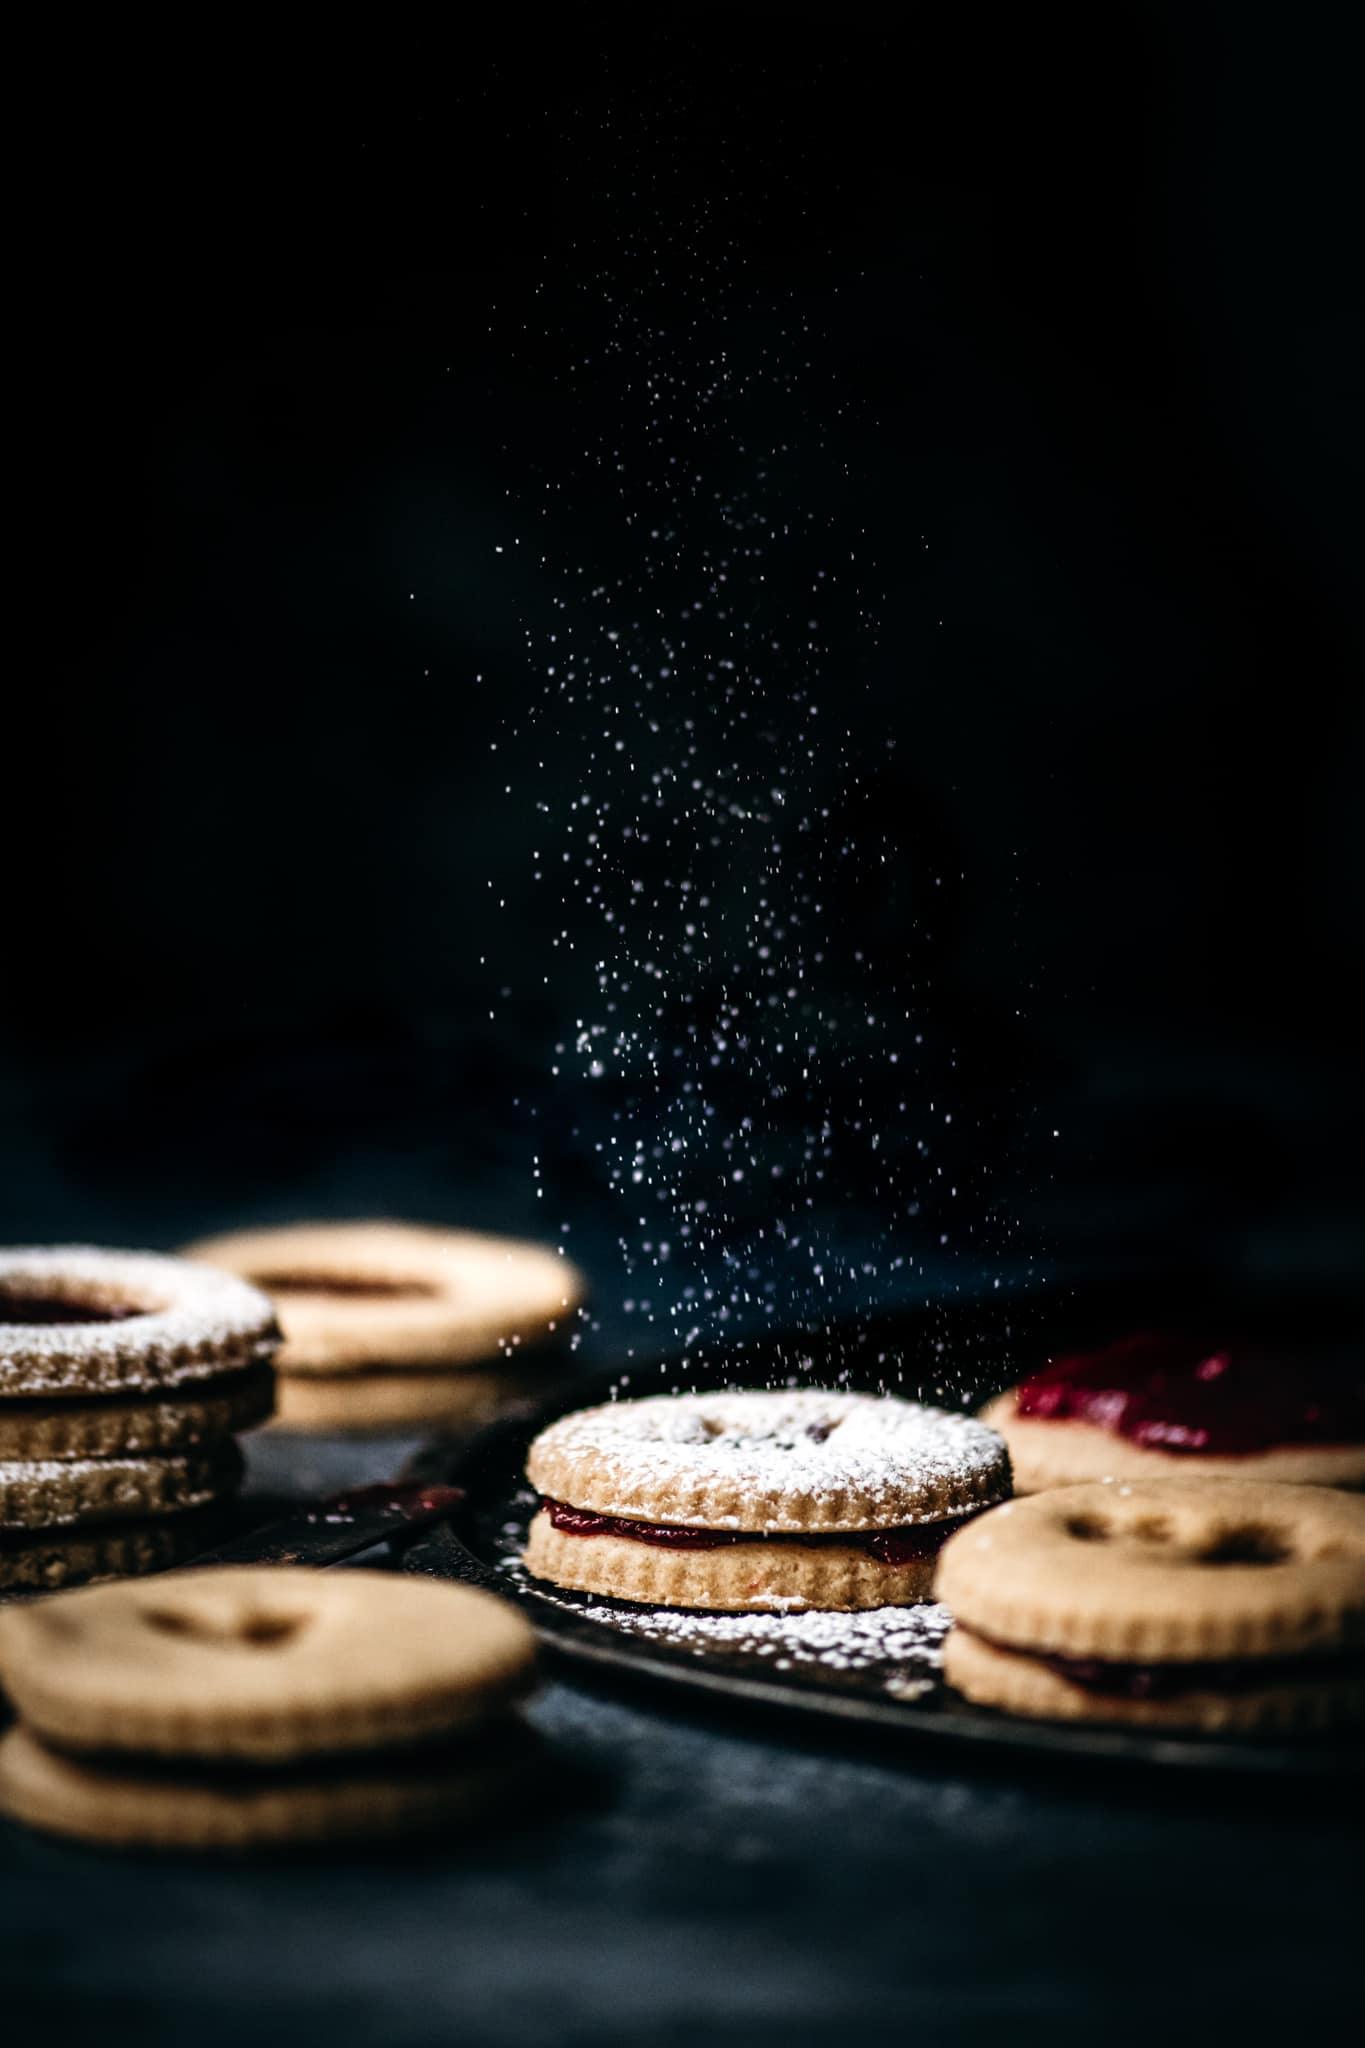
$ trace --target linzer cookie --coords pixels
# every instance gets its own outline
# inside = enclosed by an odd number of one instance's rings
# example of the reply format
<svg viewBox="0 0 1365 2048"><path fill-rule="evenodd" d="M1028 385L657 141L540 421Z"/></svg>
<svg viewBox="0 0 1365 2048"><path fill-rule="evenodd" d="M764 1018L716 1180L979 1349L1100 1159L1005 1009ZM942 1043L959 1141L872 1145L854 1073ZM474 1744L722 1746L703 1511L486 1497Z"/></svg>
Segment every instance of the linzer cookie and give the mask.
<svg viewBox="0 0 1365 2048"><path fill-rule="evenodd" d="M241 1478L242 1459L234 1443L226 1440L206 1449L177 1454L0 1463L0 1532L27 1531L177 1513L208 1504L235 1490Z"/></svg>
<svg viewBox="0 0 1365 2048"><path fill-rule="evenodd" d="M541 1433L530 1449L527 1472L543 1503L530 1528L525 1562L531 1572L564 1587L648 1604L730 1610L757 1608L862 1608L911 1603L927 1597L936 1551L961 1520L1010 1493L1008 1456L998 1435L973 1419L887 1397L800 1389L666 1396L608 1404L566 1416Z"/></svg>
<svg viewBox="0 0 1365 2048"><path fill-rule="evenodd" d="M168 1578L83 1589L26 1607L0 1610L0 1679L22 1717L41 1738L63 1749L178 1758L275 1762L423 1741L484 1723L527 1688L535 1661L532 1631L515 1609L491 1596L431 1579L355 1569L325 1573L300 1568L228 1567L182 1572Z"/></svg>
<svg viewBox="0 0 1365 2048"><path fill-rule="evenodd" d="M1217 1484L1179 1480L1098 1483L1058 1488L1003 1505L975 1521L945 1544L934 1589L955 1615L943 1665L947 1681L976 1703L1036 1718L1217 1731L1319 1728L1365 1718L1365 1500L1325 1488L1228 1479Z"/></svg>
<svg viewBox="0 0 1365 2048"><path fill-rule="evenodd" d="M1289 1360L1235 1345L1212 1345L1190 1338L1143 1334L1091 1352L1062 1357L986 1406L981 1418L1000 1431L1010 1447L1017 1491L1025 1493L1097 1479L1142 1479L1163 1476L1260 1479L1365 1489L1365 1370L1357 1360Z"/></svg>
<svg viewBox="0 0 1365 2048"><path fill-rule="evenodd" d="M437 1832L454 1835L493 1809L503 1814L541 1761L527 1730L510 1729L472 1743L404 1757L377 1756L344 1766L298 1766L288 1771L210 1773L67 1755L48 1747L21 1725L0 1741L0 1811L28 1826L108 1847L230 1853Z"/></svg>
<svg viewBox="0 0 1365 2048"><path fill-rule="evenodd" d="M269 1361L279 1337L270 1305L261 1293L230 1274L151 1254L62 1247L10 1249L0 1252L0 1399L54 1395L83 1397L152 1392L194 1384Z"/></svg>
<svg viewBox="0 0 1365 2048"><path fill-rule="evenodd" d="M373 1222L338 1225L307 1225L224 1236L199 1242L188 1254L250 1280L273 1298L286 1336L278 1364L284 1373L330 1375L480 1364L545 1338L564 1326L584 1296L581 1278L571 1263L539 1245L472 1232Z"/></svg>
<svg viewBox="0 0 1365 2048"><path fill-rule="evenodd" d="M218 1568L139 1584L95 1588L0 1612L0 1677L22 1720L0 1745L0 1810L30 1825L108 1845L213 1850L273 1847L461 1824L495 1802L502 1808L539 1762L533 1741L506 1712L533 1679L534 1639L516 1611L486 1594L430 1579L356 1570L326 1574L294 1568Z"/></svg>

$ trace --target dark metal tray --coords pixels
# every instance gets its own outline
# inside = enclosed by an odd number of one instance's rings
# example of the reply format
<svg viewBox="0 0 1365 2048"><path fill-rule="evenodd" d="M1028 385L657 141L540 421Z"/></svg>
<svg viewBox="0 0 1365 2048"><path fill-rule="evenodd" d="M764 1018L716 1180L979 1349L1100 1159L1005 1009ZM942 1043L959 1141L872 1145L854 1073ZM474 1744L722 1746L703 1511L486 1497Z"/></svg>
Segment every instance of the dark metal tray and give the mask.
<svg viewBox="0 0 1365 2048"><path fill-rule="evenodd" d="M537 1407L521 1409L492 1426L462 1451L433 1443L418 1460L412 1476L457 1485L465 1497L451 1518L407 1547L404 1567L473 1584L520 1604L551 1654L600 1677L665 1687L715 1703L816 1717L834 1728L931 1745L947 1743L1028 1758L1316 1778L1361 1776L1365 1746L1355 1735L1286 1741L1183 1736L1027 1721L972 1706L945 1687L932 1653L934 1629L922 1610L881 1610L891 1624L883 1656L863 1638L837 1666L811 1642L822 1635L830 1618L726 1617L719 1626L702 1617L678 1639L674 1618L624 1602L564 1592L531 1578L519 1561L535 1499L522 1480L526 1453L534 1434L561 1413L606 1397L613 1380L583 1380ZM754 1382L753 1368L737 1377L733 1360L709 1364L689 1359L686 1369L664 1366L647 1375L656 1389ZM645 1375L636 1372L629 1391L646 1392Z"/></svg>

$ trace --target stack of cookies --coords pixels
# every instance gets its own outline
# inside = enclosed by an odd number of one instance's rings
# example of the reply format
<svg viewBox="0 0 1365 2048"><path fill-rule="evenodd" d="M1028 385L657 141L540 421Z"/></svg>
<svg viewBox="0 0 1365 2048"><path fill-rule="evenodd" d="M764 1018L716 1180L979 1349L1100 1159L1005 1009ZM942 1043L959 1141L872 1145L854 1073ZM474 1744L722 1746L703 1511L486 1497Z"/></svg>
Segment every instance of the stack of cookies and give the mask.
<svg viewBox="0 0 1365 2048"><path fill-rule="evenodd" d="M273 1403L272 1354L279 1337L269 1302L253 1288L223 1273L155 1255L63 1247L0 1251L0 1592L48 1589L95 1578L149 1572L192 1555L217 1539L221 1506L235 1495L243 1467L233 1434L268 1417Z"/></svg>
<svg viewBox="0 0 1365 2048"><path fill-rule="evenodd" d="M285 1335L279 1365L278 1417L283 1428L362 1435L419 1428L470 1429L493 1417L507 1402L544 1389L547 1366L562 1355L575 1312L584 1298L583 1278L565 1257L540 1245L481 1233L388 1222L301 1225L220 1236L194 1244L187 1255L223 1268L269 1294Z"/></svg>
<svg viewBox="0 0 1365 2048"><path fill-rule="evenodd" d="M531 1628L511 1607L486 1594L433 1580L365 1570L317 1571L279 1567L190 1570L145 1584L95 1587L0 1611L0 1678L21 1719L0 1744L0 1811L29 1825L111 1846L232 1851L456 1826L517 1790L536 1758L531 1739L504 1711L533 1679L534 1648Z"/></svg>

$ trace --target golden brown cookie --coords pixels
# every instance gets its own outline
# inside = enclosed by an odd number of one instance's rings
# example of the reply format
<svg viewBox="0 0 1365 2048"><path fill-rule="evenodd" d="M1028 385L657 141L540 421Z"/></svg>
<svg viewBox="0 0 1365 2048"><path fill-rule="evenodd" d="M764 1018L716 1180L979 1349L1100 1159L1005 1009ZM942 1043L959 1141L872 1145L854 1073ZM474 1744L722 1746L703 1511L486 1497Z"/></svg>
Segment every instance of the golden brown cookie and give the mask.
<svg viewBox="0 0 1365 2048"><path fill-rule="evenodd" d="M1033 1418L1017 1413L1017 1388L1011 1388L981 1409L980 1418L1003 1436L1009 1448L1017 1494L1029 1494L1056 1487L1107 1479L1134 1480L1167 1477L1197 1480L1236 1478L1365 1489L1365 1444L1283 1445L1255 1453L1226 1456L1167 1451L1137 1443L1090 1422L1071 1418Z"/></svg>
<svg viewBox="0 0 1365 2048"><path fill-rule="evenodd" d="M109 1847L234 1852L459 1829L517 1795L537 1765L535 1746L520 1731L510 1730L477 1741L393 1759L370 1756L349 1763L345 1770L323 1767L210 1773L73 1757L51 1749L25 1727L17 1727L0 1742L0 1812L29 1826Z"/></svg>
<svg viewBox="0 0 1365 2048"><path fill-rule="evenodd" d="M307 1225L233 1234L201 1241L188 1254L244 1277L272 1295L286 1335L279 1368L294 1375L441 1367L494 1360L563 1327L583 1299L583 1279L567 1259L540 1245L479 1233L382 1222Z"/></svg>
<svg viewBox="0 0 1365 2048"><path fill-rule="evenodd" d="M73 1397L0 1401L0 1465L13 1460L44 1461L110 1457L119 1454L158 1454L200 1447L261 1423L270 1416L274 1403L274 1375L269 1365L261 1364L160 1396L115 1396L86 1400Z"/></svg>
<svg viewBox="0 0 1365 2048"><path fill-rule="evenodd" d="M281 1375L276 1404L276 1428L283 1431L335 1433L358 1436L431 1429L463 1433L482 1426L518 1400L535 1396L539 1381L528 1373L485 1373L472 1368L449 1372L432 1371Z"/></svg>
<svg viewBox="0 0 1365 2048"><path fill-rule="evenodd" d="M0 1251L0 1399L144 1393L208 1380L271 1359L278 1337L272 1309L263 1295L230 1274L151 1254L61 1246Z"/></svg>
<svg viewBox="0 0 1365 2048"><path fill-rule="evenodd" d="M1196 1727L1309 1724L1357 1712L1365 1690L1365 1500L1346 1493L1266 1482L1158 1480L1077 1485L1010 1502L974 1520L950 1539L940 1557L934 1591L956 1617L945 1673L970 1699L1018 1712Z"/></svg>
<svg viewBox="0 0 1365 2048"><path fill-rule="evenodd" d="M357 1569L323 1572L281 1567L217 1567L136 1583L103 1586L0 1612L0 1678L23 1719L47 1742L65 1749L204 1759L276 1761L422 1741L480 1724L528 1687L534 1670L534 1638L528 1624L511 1606L488 1594L434 1579Z"/></svg>
<svg viewBox="0 0 1365 2048"><path fill-rule="evenodd" d="M891 1565L852 1543L833 1540L807 1545L794 1538L758 1539L714 1549L665 1549L611 1534L584 1537L559 1532L544 1509L531 1523L524 1560L530 1572L561 1587L654 1606L674 1606L718 1611L832 1609L849 1610L908 1604L929 1599L935 1561L934 1553Z"/></svg>
<svg viewBox="0 0 1365 2048"><path fill-rule="evenodd" d="M1220 1672L1212 1679L1196 1676L1172 1696L1134 1697L1081 1685L1040 1658L1000 1648L956 1625L946 1638L943 1667L945 1682L977 1704L1034 1719L1068 1720L1157 1731L1181 1729L1223 1734L1306 1733L1357 1722L1365 1716L1365 1672L1336 1676L1304 1667L1288 1675L1272 1666L1259 1683L1246 1683L1251 1666L1239 1674L1238 1689L1228 1689L1228 1673ZM1129 1682L1151 1683L1132 1674Z"/></svg>
<svg viewBox="0 0 1365 2048"><path fill-rule="evenodd" d="M526 1471L545 1503L531 1524L525 1563L534 1574L567 1588L653 1604L721 1609L852 1608L911 1603L927 1597L933 1554L963 1513L1009 1493L1009 1465L1000 1439L973 1419L886 1397L802 1388L668 1396L614 1403L570 1414L543 1431L531 1446Z"/></svg>
<svg viewBox="0 0 1365 2048"><path fill-rule="evenodd" d="M543 1496L598 1514L657 1523L791 1535L877 1530L944 1519L999 1500L1010 1492L1009 1462L999 1436L973 1418L883 1396L805 1389L669 1395L609 1403L565 1416L537 1436L528 1456L527 1477Z"/></svg>
<svg viewBox="0 0 1365 2048"><path fill-rule="evenodd" d="M193 1558L219 1540L224 1533L225 1511L218 1505L144 1522L120 1522L76 1529L38 1530L24 1536L0 1539L0 1594L52 1591L109 1578L133 1577L158 1571Z"/></svg>
<svg viewBox="0 0 1365 2048"><path fill-rule="evenodd" d="M177 1513L213 1502L238 1487L242 1471L241 1454L229 1439L185 1453L150 1456L131 1455L40 1461L11 1461L0 1464L0 1531L49 1529L128 1518L141 1518Z"/></svg>

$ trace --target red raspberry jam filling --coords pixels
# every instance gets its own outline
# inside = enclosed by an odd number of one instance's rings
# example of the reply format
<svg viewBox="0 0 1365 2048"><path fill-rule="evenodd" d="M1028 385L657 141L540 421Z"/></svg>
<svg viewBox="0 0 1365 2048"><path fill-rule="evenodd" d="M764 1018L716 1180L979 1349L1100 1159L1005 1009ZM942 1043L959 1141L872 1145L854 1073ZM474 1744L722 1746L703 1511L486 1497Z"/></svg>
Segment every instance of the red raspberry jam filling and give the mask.
<svg viewBox="0 0 1365 2048"><path fill-rule="evenodd" d="M760 1533L658 1524L579 1510L547 1497L542 1503L554 1527L563 1533L579 1536L614 1536L670 1550L709 1550L756 1542L788 1542L809 1545L836 1545L861 1549L880 1563L893 1567L910 1565L936 1555L951 1534L971 1517L962 1515L931 1523L874 1531L828 1534L764 1536Z"/></svg>
<svg viewBox="0 0 1365 2048"><path fill-rule="evenodd" d="M1251 1454L1280 1446L1351 1443L1365 1440L1365 1373L1338 1361L1281 1361L1242 1347L1211 1348L1190 1337L1143 1333L1094 1351L1059 1358L1021 1385L1016 1409L1022 1418L1083 1420L1147 1447L1173 1453Z"/></svg>
<svg viewBox="0 0 1365 2048"><path fill-rule="evenodd" d="M56 1297L0 1292L0 1323L16 1326L85 1325L126 1320L147 1312L133 1305L80 1301Z"/></svg>
<svg viewBox="0 0 1365 2048"><path fill-rule="evenodd" d="M1298 1657L1141 1664L1019 1650L980 1635L993 1648L1046 1666L1066 1681L1088 1692L1138 1701L1175 1699L1196 1692L1238 1693L1287 1682L1345 1678L1365 1672L1365 1649L1352 1649Z"/></svg>

